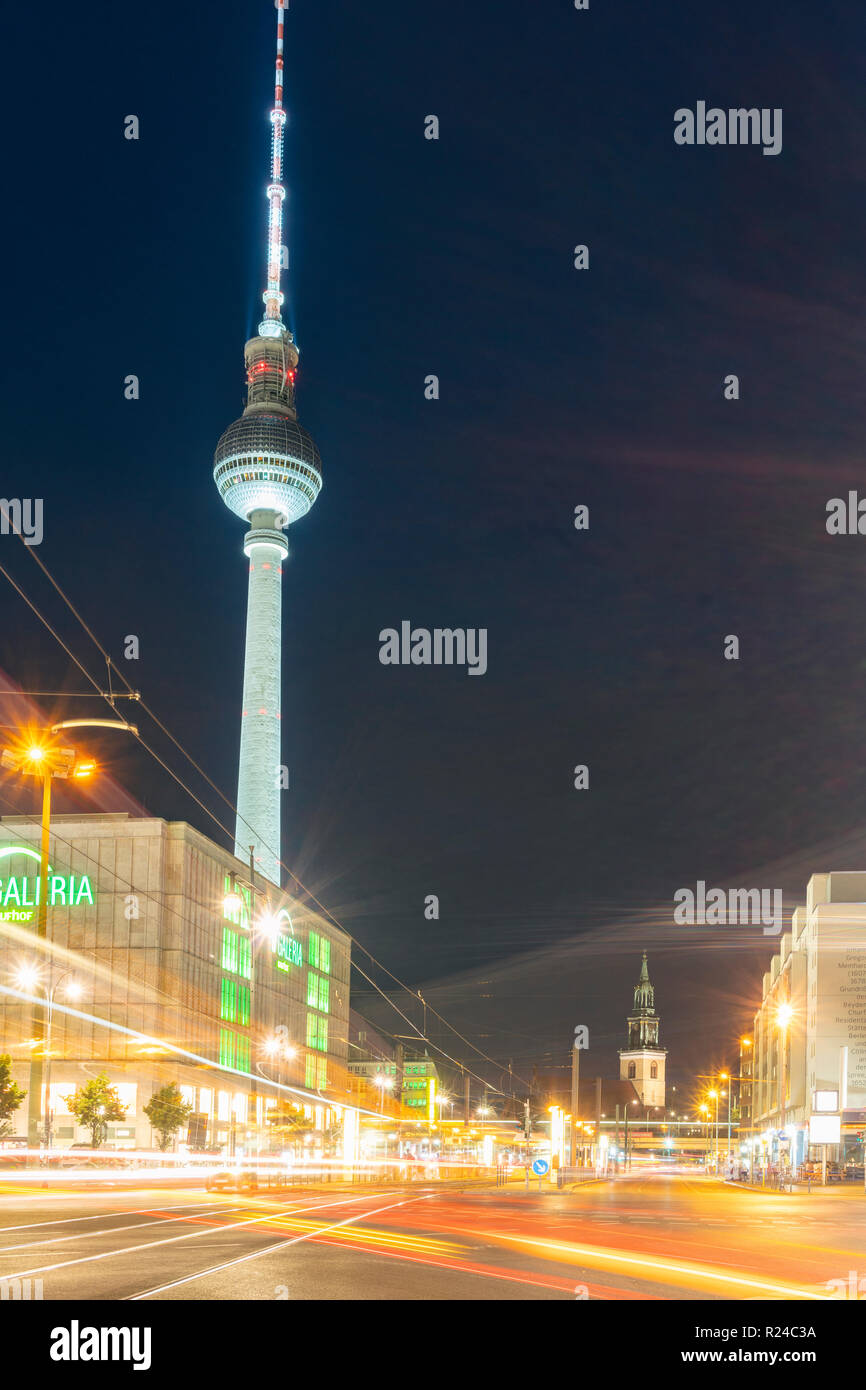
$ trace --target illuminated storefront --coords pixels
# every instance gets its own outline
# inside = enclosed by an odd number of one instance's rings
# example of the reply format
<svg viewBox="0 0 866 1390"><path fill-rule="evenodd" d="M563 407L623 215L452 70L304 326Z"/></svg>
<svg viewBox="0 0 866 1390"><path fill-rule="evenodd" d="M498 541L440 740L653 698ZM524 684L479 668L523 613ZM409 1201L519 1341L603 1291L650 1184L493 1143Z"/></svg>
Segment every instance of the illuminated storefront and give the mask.
<svg viewBox="0 0 866 1390"><path fill-rule="evenodd" d="M52 819L46 917L49 948L41 946L34 931L39 892L39 825L24 816L0 820L0 928L4 941L2 982L12 993L0 993L0 1051L11 1054L16 1081L28 1088L31 1056L51 1055L50 1085L56 1147L87 1140L63 1101L78 1085L102 1071L118 1089L127 1112L123 1123L109 1125L108 1144L150 1148L155 1141L143 1109L156 1089L174 1080L193 1109L187 1135L193 1147L235 1152L266 1147L273 1140L277 1098L305 1115L304 1140L315 1147L334 1123L337 1105L345 1103L350 939L331 923L298 907L262 878L251 892L248 867L186 823L106 814L56 816ZM21 965L36 966L39 983L29 998L53 997L50 1044L34 1045L34 1018L45 1012L15 987L14 973ZM64 982L73 977L78 991L74 1005L66 998Z"/></svg>

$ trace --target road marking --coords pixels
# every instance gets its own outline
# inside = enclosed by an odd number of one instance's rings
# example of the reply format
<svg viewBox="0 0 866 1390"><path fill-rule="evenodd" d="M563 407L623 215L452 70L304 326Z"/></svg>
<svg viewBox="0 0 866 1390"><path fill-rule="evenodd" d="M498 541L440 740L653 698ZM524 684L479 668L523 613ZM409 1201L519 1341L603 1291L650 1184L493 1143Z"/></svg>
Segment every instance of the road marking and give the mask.
<svg viewBox="0 0 866 1390"><path fill-rule="evenodd" d="M363 1212L327 1227L280 1242L266 1248L162 1285L127 1297L126 1301L140 1301L153 1295L209 1276L239 1264L247 1262L312 1238L314 1234L323 1235L384 1211L428 1199L420 1196L397 1202L371 1212ZM334 1203L334 1205L342 1205L347 1203Z"/></svg>
<svg viewBox="0 0 866 1390"><path fill-rule="evenodd" d="M14 1226L0 1226L0 1238L10 1232L20 1230L28 1230L51 1225L69 1224L79 1222L105 1219L106 1213L102 1212L91 1216L77 1216L72 1218L56 1219L22 1224ZM152 1205L145 1208L124 1210L118 1209L108 1215L124 1215L151 1214L159 1211L192 1210L199 1206L212 1204L212 1199L208 1202L181 1204L170 1206L156 1207Z"/></svg>
<svg viewBox="0 0 866 1390"><path fill-rule="evenodd" d="M102 1228L72 1235L59 1234L42 1240L29 1241L10 1247L0 1247L0 1256L19 1250L55 1243L112 1234L122 1231L133 1230L161 1224L169 1224L187 1219L184 1215L161 1217L156 1220L107 1228ZM224 1211L241 1211L243 1207L226 1208L218 1207L208 1211L190 1211L190 1220L218 1214Z"/></svg>
<svg viewBox="0 0 866 1390"><path fill-rule="evenodd" d="M206 1235L214 1235L214 1227L203 1231L196 1231L182 1235L144 1243L131 1247L99 1253L94 1255L58 1262L57 1264L34 1268L4 1275L4 1280L26 1277L38 1274L51 1272L74 1265L98 1261L124 1254L138 1253L164 1245L174 1243ZM226 1231L234 1231L243 1226L257 1225L273 1219L273 1213L267 1212L261 1216L229 1226L228 1224L222 1228ZM358 1202L364 1198L354 1196L343 1201L323 1204L337 1206ZM320 1210L323 1203L315 1207L311 1207L305 1210L313 1211ZM286 1213L291 1214L292 1209L287 1207ZM358 1218L366 1214L361 1212Z"/></svg>

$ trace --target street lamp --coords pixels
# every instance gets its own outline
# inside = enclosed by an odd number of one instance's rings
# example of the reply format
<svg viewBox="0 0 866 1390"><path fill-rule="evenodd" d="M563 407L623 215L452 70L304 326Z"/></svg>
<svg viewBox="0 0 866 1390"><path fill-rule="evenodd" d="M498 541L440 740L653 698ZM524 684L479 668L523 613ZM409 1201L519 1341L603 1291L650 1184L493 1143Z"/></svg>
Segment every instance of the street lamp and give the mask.
<svg viewBox="0 0 866 1390"><path fill-rule="evenodd" d="M386 1090L392 1089L394 1085L394 1079L384 1073L378 1072L372 1079L374 1084L379 1088L379 1107L380 1113L383 1113L384 1094Z"/></svg>
<svg viewBox="0 0 866 1390"><path fill-rule="evenodd" d="M709 1135L709 1108L705 1103L698 1106L699 1112L705 1116L705 1122L706 1126L705 1135L705 1162L708 1163L710 1150Z"/></svg>
<svg viewBox="0 0 866 1390"><path fill-rule="evenodd" d="M54 983L46 985L41 982L38 971L34 966L22 966L16 973L14 979L19 988L32 992L38 988L45 994L47 1002L45 1041L43 1052L45 1059L45 1084L46 1103L44 1132L44 1141L46 1148L51 1149L53 1138L53 1112L51 1104L51 1036L55 995L61 983L71 975L74 971L67 971L60 975ZM82 991L81 987L75 980L69 980L65 992L66 998L73 1000L80 998Z"/></svg>
<svg viewBox="0 0 866 1390"><path fill-rule="evenodd" d="M787 1072L787 1029L794 1015L794 1010L789 1002L781 1002L777 1008L775 1021L779 1032L779 1063L778 1067L779 1087L779 1130L784 1132L786 1113ZM779 1140L779 1170L781 1175L782 1163L781 1134Z"/></svg>
<svg viewBox="0 0 866 1390"><path fill-rule="evenodd" d="M719 1094L714 1088L707 1092L709 1099L714 1101L714 1170L718 1175L719 1167L719 1145L718 1122L718 1104Z"/></svg>

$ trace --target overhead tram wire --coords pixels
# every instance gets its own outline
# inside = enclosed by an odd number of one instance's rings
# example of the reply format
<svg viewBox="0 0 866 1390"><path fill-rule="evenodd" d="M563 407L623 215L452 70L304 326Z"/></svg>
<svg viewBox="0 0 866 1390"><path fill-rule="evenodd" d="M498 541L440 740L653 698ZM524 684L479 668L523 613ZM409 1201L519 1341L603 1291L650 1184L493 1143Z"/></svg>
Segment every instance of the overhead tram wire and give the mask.
<svg viewBox="0 0 866 1390"><path fill-rule="evenodd" d="M401 989L415 999L418 993L397 977L348 931L333 913L278 856L279 864L304 893L339 930ZM48 620L4 567L0 564L0 571L94 688L94 693L104 699L115 714L110 698L66 644ZM415 1032L419 1039L492 1091L505 1095L437 1045L408 1018L385 991L353 960L353 967ZM22 543L97 649L110 670L113 663L110 656L42 560L21 536ZM141 708L233 812L237 815L237 808L138 694L138 703ZM232 840L234 834L144 739L139 732L135 736L141 745L208 817ZM486 1062L501 1070L501 1062L489 1056L428 1004L427 1008L431 1014L462 1042ZM115 671L131 695L137 694L121 671L115 666ZM525 1078L517 1077L528 1088L531 1084Z"/></svg>

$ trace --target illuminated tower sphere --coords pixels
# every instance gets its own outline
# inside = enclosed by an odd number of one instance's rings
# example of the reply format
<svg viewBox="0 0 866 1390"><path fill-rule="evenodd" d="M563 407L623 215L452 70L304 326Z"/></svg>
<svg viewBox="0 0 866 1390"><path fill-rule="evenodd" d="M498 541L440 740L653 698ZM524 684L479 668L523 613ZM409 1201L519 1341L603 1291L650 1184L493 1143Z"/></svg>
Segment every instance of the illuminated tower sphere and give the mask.
<svg viewBox="0 0 866 1390"><path fill-rule="evenodd" d="M283 529L307 513L322 487L321 460L313 439L297 421L294 387L299 354L291 332L286 329L281 316L282 206L286 194L282 179L282 146L286 116L282 103L284 5L277 3L278 18L275 100L272 112L272 169L267 194L270 207L268 235L268 280L264 294L265 314L256 335L245 344L247 402L242 417L229 426L220 439L215 453L214 478L225 505L249 525L243 549L250 562L238 787L235 854L247 860L252 845L258 870L279 885L281 765L281 567L289 547Z"/></svg>

